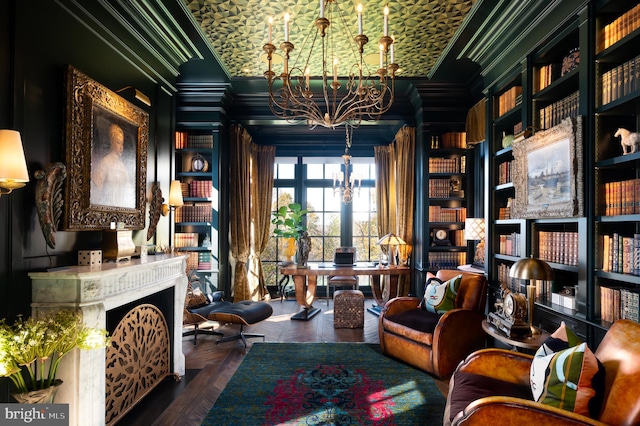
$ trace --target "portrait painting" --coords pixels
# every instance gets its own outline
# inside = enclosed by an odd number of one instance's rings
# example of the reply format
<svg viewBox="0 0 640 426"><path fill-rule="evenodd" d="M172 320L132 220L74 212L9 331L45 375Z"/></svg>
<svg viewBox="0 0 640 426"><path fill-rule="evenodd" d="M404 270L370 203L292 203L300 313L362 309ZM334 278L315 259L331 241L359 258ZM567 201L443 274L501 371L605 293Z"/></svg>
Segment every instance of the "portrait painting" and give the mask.
<svg viewBox="0 0 640 426"><path fill-rule="evenodd" d="M145 225L145 196L148 141L148 113L69 65L65 74L66 109L65 114L65 150L68 174L65 187L64 230L93 230L110 229L114 223L128 229L143 229Z"/></svg>
<svg viewBox="0 0 640 426"><path fill-rule="evenodd" d="M584 212L583 185L582 130L582 118L567 118L553 128L539 132L529 138L513 143L514 166L513 177L515 192L512 208L514 218L556 218L582 216Z"/></svg>

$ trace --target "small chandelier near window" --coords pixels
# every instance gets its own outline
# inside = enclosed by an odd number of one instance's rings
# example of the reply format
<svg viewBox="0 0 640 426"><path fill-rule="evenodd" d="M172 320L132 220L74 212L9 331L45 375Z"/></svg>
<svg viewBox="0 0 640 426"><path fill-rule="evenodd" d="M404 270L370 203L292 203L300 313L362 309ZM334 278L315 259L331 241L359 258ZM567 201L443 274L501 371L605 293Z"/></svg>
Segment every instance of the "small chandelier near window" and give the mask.
<svg viewBox="0 0 640 426"><path fill-rule="evenodd" d="M265 73L269 88L269 105L273 114L290 122L305 121L310 128L320 125L331 129L341 125L356 127L363 121L376 121L392 106L394 95L394 77L399 67L394 61L394 40L389 34L389 7L384 8L384 32L373 55L379 54L379 69L370 73L364 59L366 46L369 40L363 32L363 18L362 5L358 4L357 11L358 33L354 38L345 17L336 0L320 0L320 12L301 48L298 58L290 64L290 54L294 49L294 44L289 41L289 13L284 14L284 40L280 45L283 55L283 70L278 76L273 68L276 47L273 43L273 18L269 16L268 31L268 42L263 46L268 62L268 69ZM311 75L320 75L322 85L321 89L313 85L316 91L312 90ZM347 81L343 88L338 80L339 72L348 71ZM350 48L342 47L346 41Z"/></svg>
<svg viewBox="0 0 640 426"><path fill-rule="evenodd" d="M334 195L339 194L345 204L351 203L354 194L359 196L361 184L361 175L351 172L351 155L349 155L349 148L351 147L352 137L352 128L348 126L346 129L346 143L345 152L342 156L344 163L344 172L334 173L333 178L333 183Z"/></svg>

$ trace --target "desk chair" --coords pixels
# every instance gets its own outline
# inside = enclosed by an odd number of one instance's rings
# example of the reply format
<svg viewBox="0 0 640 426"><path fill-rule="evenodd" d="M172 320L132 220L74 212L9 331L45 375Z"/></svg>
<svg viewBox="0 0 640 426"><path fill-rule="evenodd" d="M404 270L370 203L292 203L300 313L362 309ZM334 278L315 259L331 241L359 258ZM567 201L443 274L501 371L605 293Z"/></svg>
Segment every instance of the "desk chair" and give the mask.
<svg viewBox="0 0 640 426"><path fill-rule="evenodd" d="M349 275L329 275L327 282L327 305L329 305L329 301L331 297L331 289L333 286L334 294L337 287L350 287L355 290L358 290L358 277L354 275L353 276Z"/></svg>

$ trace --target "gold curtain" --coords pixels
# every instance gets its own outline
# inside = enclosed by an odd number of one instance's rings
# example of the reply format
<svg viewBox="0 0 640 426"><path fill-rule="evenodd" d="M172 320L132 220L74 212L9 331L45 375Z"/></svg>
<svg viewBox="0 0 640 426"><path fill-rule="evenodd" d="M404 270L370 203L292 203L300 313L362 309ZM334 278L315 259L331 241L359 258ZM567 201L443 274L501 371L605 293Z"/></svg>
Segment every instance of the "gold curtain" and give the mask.
<svg viewBox="0 0 640 426"><path fill-rule="evenodd" d="M469 110L466 119L466 128L465 128L467 144L472 145L484 141L486 137L486 99L483 98Z"/></svg>
<svg viewBox="0 0 640 426"><path fill-rule="evenodd" d="M252 300L263 300L269 294L266 287L261 259L261 255L268 243L270 226L274 173L275 147L269 146L260 146L251 143L251 213L252 231L251 253L249 259L248 283L252 296Z"/></svg>
<svg viewBox="0 0 640 426"><path fill-rule="evenodd" d="M250 186L251 138L247 131L240 126L234 125L231 130L230 168L230 244L232 257L235 262L233 292L234 301L251 300L251 292L249 288L246 264L250 253L250 231L251 227L250 204Z"/></svg>
<svg viewBox="0 0 640 426"><path fill-rule="evenodd" d="M401 237L408 245L399 248L400 264L406 264L412 251L413 235L413 217L415 202L415 128L405 126L396 133L395 144L374 148L377 175L376 180L377 213L378 221L378 233L381 237L387 233L392 232ZM399 280L398 294L405 295L410 292L410 276L401 276Z"/></svg>

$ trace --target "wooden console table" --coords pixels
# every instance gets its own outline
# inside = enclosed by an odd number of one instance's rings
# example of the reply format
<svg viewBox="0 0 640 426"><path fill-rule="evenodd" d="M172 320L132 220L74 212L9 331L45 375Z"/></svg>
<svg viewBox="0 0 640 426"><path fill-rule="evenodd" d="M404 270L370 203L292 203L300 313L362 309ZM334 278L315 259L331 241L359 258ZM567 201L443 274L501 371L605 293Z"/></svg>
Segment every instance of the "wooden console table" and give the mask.
<svg viewBox="0 0 640 426"><path fill-rule="evenodd" d="M302 307L302 311L293 316L292 319L303 320L307 320L321 311L313 306L317 284L317 277L323 275L356 275L371 276L372 280L372 290L374 299L378 306L383 306L390 299L398 296L398 277L401 275L410 275L411 268L404 266L382 268L374 266L334 267L321 267L312 264L307 268L297 268L296 265L285 266L280 268L281 274L288 275L293 277L297 302ZM381 276L390 276L389 285L381 290L380 279Z"/></svg>

